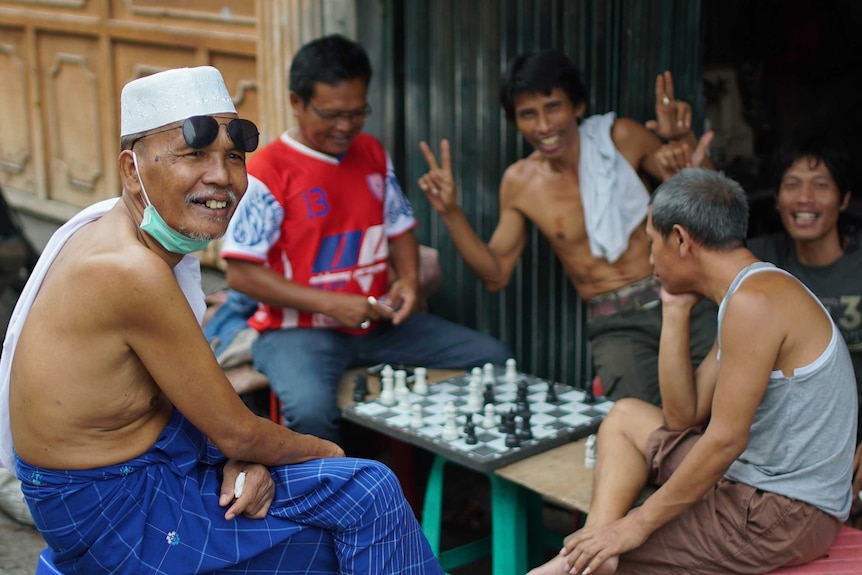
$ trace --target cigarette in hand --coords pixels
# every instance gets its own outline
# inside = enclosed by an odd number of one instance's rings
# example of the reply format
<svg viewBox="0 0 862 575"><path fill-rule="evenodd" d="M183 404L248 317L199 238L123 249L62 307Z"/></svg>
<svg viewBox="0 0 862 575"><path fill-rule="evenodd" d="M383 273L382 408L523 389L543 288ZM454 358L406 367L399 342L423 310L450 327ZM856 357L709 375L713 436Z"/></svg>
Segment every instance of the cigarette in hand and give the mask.
<svg viewBox="0 0 862 575"><path fill-rule="evenodd" d="M238 475L235 482L234 493L236 500L242 495L244 488L246 477L246 472L242 471Z"/></svg>

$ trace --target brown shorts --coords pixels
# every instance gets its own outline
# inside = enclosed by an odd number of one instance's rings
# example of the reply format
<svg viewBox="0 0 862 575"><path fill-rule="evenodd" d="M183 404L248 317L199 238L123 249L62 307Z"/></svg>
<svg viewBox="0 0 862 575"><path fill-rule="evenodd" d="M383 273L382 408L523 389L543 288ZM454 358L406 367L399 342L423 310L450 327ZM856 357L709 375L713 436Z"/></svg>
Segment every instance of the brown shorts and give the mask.
<svg viewBox="0 0 862 575"><path fill-rule="evenodd" d="M655 531L641 547L623 555L617 573L645 575L658 574L763 574L783 566L803 564L824 555L834 540L841 526L839 520L809 504L757 489L745 484L723 479L700 500L676 518ZM695 428L681 432L672 432L662 429L653 432L648 440L646 458L654 483L659 486L664 483L701 436L704 428Z"/></svg>

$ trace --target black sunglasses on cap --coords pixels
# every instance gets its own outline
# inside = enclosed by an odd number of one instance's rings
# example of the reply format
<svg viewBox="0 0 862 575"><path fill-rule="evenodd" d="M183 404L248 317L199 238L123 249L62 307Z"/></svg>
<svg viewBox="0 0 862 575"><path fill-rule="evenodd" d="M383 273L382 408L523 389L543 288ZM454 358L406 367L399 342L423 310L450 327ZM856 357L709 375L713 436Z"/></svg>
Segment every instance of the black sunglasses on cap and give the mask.
<svg viewBox="0 0 862 575"><path fill-rule="evenodd" d="M136 139L131 143L130 150L140 139L175 129L182 128L185 141L191 148L200 149L207 147L217 138L220 124L216 118L211 116L195 116L184 119L181 126L176 126L147 134ZM253 152L259 145L259 131L254 123L245 119L232 119L226 123L228 135L233 143L241 150L245 152Z"/></svg>

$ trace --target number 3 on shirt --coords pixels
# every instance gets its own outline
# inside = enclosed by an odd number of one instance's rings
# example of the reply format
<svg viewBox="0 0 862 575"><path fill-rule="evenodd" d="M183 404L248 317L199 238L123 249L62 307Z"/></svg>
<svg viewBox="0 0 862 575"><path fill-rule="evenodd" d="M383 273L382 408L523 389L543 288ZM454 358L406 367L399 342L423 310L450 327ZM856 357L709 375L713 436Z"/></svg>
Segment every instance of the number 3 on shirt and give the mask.
<svg viewBox="0 0 862 575"><path fill-rule="evenodd" d="M302 196L305 201L309 220L327 215L329 212L329 205L327 199L325 190L321 188L314 188L302 192Z"/></svg>

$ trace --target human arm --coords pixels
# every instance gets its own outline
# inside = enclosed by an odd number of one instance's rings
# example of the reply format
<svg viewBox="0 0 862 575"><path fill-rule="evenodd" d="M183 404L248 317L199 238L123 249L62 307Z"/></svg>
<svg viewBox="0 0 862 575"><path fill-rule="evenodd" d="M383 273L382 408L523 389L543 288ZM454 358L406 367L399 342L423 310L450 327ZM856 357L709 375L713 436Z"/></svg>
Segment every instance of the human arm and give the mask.
<svg viewBox="0 0 862 575"><path fill-rule="evenodd" d="M240 514L250 518L259 519L265 517L275 496L275 485L266 467L262 465L231 459L224 465L222 482L219 501L221 507L229 506L225 514L225 519L230 520ZM241 472L245 474L242 492L239 497L236 497L237 479Z"/></svg>
<svg viewBox="0 0 862 575"><path fill-rule="evenodd" d="M694 294L671 294L662 288L661 292L662 308L662 328L658 361L659 383L665 426L670 430L684 430L704 423L708 420L718 374L717 353L717 340L696 371L692 367L690 348L690 313L701 298Z"/></svg>
<svg viewBox="0 0 862 575"><path fill-rule="evenodd" d="M365 296L346 293L338 293L305 286L292 281L262 263L230 257L227 261L226 279L228 286L262 303L275 307L289 308L328 315L345 327L358 328L365 319L377 320L383 317L392 317L392 313L379 306L371 306Z"/></svg>
<svg viewBox="0 0 862 575"><path fill-rule="evenodd" d="M114 282L134 289L105 289L102 297L111 300L105 302L106 309L118 310L116 321L128 347L137 359L135 377L151 379L169 401L227 457L268 466L300 462L323 457L343 456L343 451L335 444L313 436L300 434L253 414L238 397L217 362L188 304L169 268L159 260L160 265L155 265L141 257L127 259L112 271Z"/></svg>
<svg viewBox="0 0 862 575"><path fill-rule="evenodd" d="M418 268L419 256L418 243L412 231L408 231L395 238L389 239L389 252L390 262L397 276L392 284L388 293L388 304L395 310L392 320L393 324L397 325L406 319L416 309L418 286Z"/></svg>
<svg viewBox="0 0 862 575"><path fill-rule="evenodd" d="M525 217L512 207L512 200L516 192L508 177L504 176L500 192L500 219L489 243L485 243L475 232L459 204L452 170L449 141L444 139L441 143L441 161L440 165L426 142L419 143L430 170L419 179L419 186L424 191L429 202L441 217L457 250L471 270L489 291L499 291L507 285L527 240Z"/></svg>
<svg viewBox="0 0 862 575"><path fill-rule="evenodd" d="M581 530L568 538L561 553L566 554L566 562L578 572L589 566L592 572L607 559L635 548L659 528L692 506L723 477L730 465L745 449L754 415L765 391L783 339L781 328L768 320L775 311L763 303L764 295L752 298L740 298L740 290L728 306L722 326L722 360L713 401L711 419L704 433L670 477L643 505L633 510L621 519L599 527Z"/></svg>

